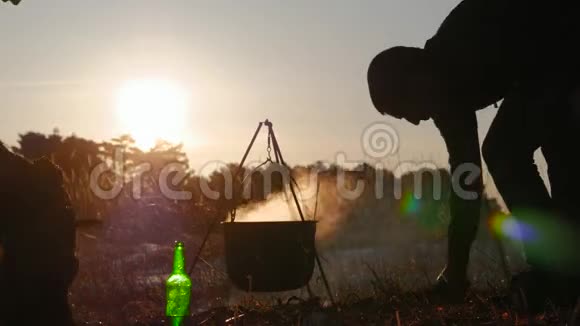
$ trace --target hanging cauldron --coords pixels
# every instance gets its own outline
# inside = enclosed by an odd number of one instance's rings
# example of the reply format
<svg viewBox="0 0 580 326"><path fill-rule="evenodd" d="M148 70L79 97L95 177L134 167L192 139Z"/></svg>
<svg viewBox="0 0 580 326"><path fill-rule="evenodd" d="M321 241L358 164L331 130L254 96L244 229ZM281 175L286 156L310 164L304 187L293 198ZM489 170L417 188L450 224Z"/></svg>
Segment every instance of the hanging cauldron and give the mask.
<svg viewBox="0 0 580 326"><path fill-rule="evenodd" d="M234 285L245 291L254 292L268 292L293 290L306 286L313 274L315 262L315 243L316 221L285 221L283 222L223 222L227 272Z"/></svg>
<svg viewBox="0 0 580 326"><path fill-rule="evenodd" d="M232 212L231 220L223 222L227 273L234 285L243 290L251 292L272 292L293 290L306 286L313 275L316 255L315 243L316 221L307 221L300 206L294 187L296 182L291 175L291 170L285 162L273 131L271 122L267 120L260 123L244 155L237 171L240 171L263 123L268 127L268 159L253 170L269 163L274 163L270 157L272 145L276 163L280 167L287 169L290 179L289 186L301 220L297 221L235 222L235 208ZM248 176L241 181L242 186Z"/></svg>

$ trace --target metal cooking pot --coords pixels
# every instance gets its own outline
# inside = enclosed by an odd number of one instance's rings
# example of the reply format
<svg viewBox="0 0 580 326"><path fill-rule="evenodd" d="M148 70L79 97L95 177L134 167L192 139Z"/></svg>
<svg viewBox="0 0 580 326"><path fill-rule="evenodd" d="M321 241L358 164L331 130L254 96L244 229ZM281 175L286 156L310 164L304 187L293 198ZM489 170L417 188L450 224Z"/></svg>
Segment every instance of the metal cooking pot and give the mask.
<svg viewBox="0 0 580 326"><path fill-rule="evenodd" d="M305 286L312 277L315 263L315 243L316 221L285 221L281 222L223 222L227 273L236 287L249 292L272 292L293 290Z"/></svg>

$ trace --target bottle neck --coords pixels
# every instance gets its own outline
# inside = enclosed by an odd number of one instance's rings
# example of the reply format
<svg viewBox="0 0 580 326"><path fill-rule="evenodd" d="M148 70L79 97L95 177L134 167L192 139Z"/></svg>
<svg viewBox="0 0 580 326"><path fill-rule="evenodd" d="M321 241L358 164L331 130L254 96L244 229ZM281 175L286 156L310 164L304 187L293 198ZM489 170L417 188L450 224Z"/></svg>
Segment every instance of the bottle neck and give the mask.
<svg viewBox="0 0 580 326"><path fill-rule="evenodd" d="M173 270L173 274L184 274L185 272L185 262L183 246L181 246L177 245L174 252Z"/></svg>

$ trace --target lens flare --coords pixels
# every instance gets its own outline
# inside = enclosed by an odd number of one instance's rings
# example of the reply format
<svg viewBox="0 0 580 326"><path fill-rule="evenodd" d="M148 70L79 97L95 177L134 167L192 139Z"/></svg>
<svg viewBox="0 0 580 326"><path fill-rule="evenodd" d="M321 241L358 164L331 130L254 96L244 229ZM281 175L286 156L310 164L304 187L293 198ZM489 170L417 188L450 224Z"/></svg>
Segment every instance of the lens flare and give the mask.
<svg viewBox="0 0 580 326"><path fill-rule="evenodd" d="M412 192L406 192L403 197L402 201L401 202L401 207L400 209L403 214L416 214L419 212L420 208L420 201L416 198L414 197Z"/></svg>
<svg viewBox="0 0 580 326"><path fill-rule="evenodd" d="M527 242L532 242L538 239L538 235L537 231L535 227L529 224L519 220L515 216L498 213L490 218L490 228L496 235L508 238L512 240L522 241Z"/></svg>
<svg viewBox="0 0 580 326"><path fill-rule="evenodd" d="M491 232L505 239L510 240L518 241L522 243L527 259L535 265L542 265L547 268L554 270L580 272L580 257L577 253L577 236L580 231L577 226L568 219L557 214L529 209L516 210L513 215L499 214L492 216L489 221L489 225Z"/></svg>

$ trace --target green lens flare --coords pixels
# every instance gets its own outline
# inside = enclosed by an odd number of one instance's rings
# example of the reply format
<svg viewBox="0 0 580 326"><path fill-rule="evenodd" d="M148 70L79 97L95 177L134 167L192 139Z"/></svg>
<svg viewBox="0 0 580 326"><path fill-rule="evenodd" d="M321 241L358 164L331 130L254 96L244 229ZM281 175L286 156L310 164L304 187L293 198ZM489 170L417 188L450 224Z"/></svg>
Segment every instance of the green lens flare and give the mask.
<svg viewBox="0 0 580 326"><path fill-rule="evenodd" d="M524 246L526 256L536 264L540 264L547 268L564 271L571 270L577 270L580 266L580 260L577 253L577 237L578 231L574 225L570 221L563 217L553 213L542 212L537 210L520 208L514 211L513 215L499 214L491 217L489 221L489 227L493 233L505 239L521 242Z"/></svg>
<svg viewBox="0 0 580 326"><path fill-rule="evenodd" d="M404 195L403 199L401 203L401 212L404 214L416 214L419 212L420 206L420 201L414 197L413 193L409 191L407 191Z"/></svg>

